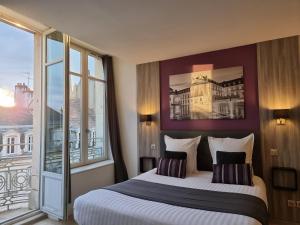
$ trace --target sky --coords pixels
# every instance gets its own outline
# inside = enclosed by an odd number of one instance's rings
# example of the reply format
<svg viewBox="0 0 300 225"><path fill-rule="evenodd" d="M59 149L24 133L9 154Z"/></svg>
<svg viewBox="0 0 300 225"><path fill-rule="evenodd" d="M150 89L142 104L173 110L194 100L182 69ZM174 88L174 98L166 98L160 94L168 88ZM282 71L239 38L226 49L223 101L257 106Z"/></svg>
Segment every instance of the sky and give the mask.
<svg viewBox="0 0 300 225"><path fill-rule="evenodd" d="M0 21L0 106L10 107L15 105L14 98L14 91L16 83L24 83L33 89L33 79L34 57L34 35L31 33L7 24ZM48 102L47 101L48 106L60 112L63 104L64 88L64 74L63 63L61 62L48 67ZM55 40L49 39L49 54L57 60L63 53L63 44Z"/></svg>
<svg viewBox="0 0 300 225"><path fill-rule="evenodd" d="M14 85L19 82L20 83L28 83L28 72L31 79L29 84L32 89L33 81L32 79L33 75L34 49L34 35L31 33L7 24L0 21L0 88L9 90L10 92L14 92Z"/></svg>
<svg viewBox="0 0 300 225"><path fill-rule="evenodd" d="M14 88L17 83L24 83L33 89L33 79L34 57L34 35L31 33L0 21L0 106L11 107L15 105L14 100ZM55 64L48 67L47 71L48 103L47 101L48 106L59 112L63 106L64 86L64 73L63 62ZM54 36L51 38L47 39L48 51L48 60L57 61L63 56L64 50L62 41L55 38L60 36ZM78 51L70 50L71 62L71 70L74 72L80 73L80 55ZM91 66L96 64L93 60L94 57L89 57L89 69L91 73L96 75L95 69Z"/></svg>

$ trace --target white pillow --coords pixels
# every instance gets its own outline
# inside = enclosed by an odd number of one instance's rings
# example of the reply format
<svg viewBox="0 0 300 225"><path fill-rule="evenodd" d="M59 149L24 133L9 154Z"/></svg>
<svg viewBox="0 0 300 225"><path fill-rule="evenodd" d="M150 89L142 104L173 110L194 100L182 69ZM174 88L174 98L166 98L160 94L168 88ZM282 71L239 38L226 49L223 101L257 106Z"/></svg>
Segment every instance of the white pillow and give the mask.
<svg viewBox="0 0 300 225"><path fill-rule="evenodd" d="M197 138L181 139L175 139L165 135L164 138L166 146L166 150L169 151L186 152L187 154L187 173L192 173L196 171L197 171L197 148L200 142L201 136L195 137Z"/></svg>
<svg viewBox="0 0 300 225"><path fill-rule="evenodd" d="M252 159L254 140L254 135L252 132L251 134L245 137L240 139L230 138L220 138L208 137L208 141L211 154L213 160L213 164L217 164L216 153L217 151L232 152L244 152L246 153L246 157L245 162L246 163L252 164Z"/></svg>

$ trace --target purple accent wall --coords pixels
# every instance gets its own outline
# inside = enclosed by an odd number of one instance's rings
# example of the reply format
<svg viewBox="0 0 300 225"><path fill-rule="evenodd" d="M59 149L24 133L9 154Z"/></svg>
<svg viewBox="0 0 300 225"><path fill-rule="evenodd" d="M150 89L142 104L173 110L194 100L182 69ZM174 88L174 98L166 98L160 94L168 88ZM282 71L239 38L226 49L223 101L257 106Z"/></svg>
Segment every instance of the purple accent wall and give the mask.
<svg viewBox="0 0 300 225"><path fill-rule="evenodd" d="M256 44L238 47L183 57L161 61L160 64L160 76L161 114L161 130L250 130L259 131L259 113L258 96L257 73L257 65ZM197 72L202 70L225 68L234 66L243 66L244 71L245 93L245 119L241 120L184 120L182 121L170 120L169 115L170 115L169 108L169 76L172 75L193 72Z"/></svg>

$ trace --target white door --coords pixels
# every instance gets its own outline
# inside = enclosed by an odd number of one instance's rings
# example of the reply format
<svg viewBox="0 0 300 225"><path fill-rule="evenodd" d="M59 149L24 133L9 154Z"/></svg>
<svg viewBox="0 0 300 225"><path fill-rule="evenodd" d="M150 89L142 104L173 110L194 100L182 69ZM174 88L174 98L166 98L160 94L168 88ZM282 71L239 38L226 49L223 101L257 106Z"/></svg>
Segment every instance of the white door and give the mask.
<svg viewBox="0 0 300 225"><path fill-rule="evenodd" d="M68 190L69 185L68 134L67 130L68 126L68 97L69 83L68 79L69 61L69 37L59 31L51 30L44 34L43 39L43 89L43 130L41 172L41 195L40 202L41 210L59 219L67 219Z"/></svg>

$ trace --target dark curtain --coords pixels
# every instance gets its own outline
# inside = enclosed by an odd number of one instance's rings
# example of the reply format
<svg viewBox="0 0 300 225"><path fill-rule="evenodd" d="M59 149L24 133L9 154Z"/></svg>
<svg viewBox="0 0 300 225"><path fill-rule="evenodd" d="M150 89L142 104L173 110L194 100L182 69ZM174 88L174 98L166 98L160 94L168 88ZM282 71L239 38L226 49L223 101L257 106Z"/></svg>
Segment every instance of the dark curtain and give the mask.
<svg viewBox="0 0 300 225"><path fill-rule="evenodd" d="M122 154L122 150L120 138L119 122L118 120L116 100L115 92L114 77L112 61L112 56L104 56L103 61L104 73L107 80L107 98L108 118L109 132L110 142L112 154L114 160L115 182L117 183L122 182L128 179L127 170L123 158Z"/></svg>

